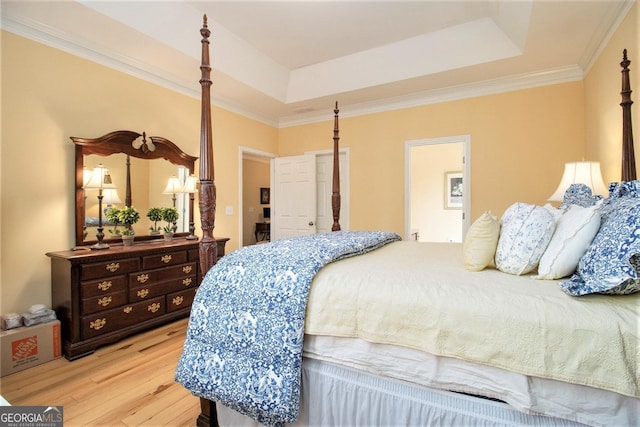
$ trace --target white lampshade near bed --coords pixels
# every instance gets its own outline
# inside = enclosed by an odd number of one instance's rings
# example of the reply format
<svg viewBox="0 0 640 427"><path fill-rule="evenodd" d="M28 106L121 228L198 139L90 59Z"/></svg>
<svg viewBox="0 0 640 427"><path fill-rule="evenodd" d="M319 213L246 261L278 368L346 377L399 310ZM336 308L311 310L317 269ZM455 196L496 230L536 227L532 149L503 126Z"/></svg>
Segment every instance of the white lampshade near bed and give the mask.
<svg viewBox="0 0 640 427"><path fill-rule="evenodd" d="M586 185L592 190L592 194L597 195L608 196L608 190L603 181L599 162L576 162L566 163L563 175L559 185L553 194L549 197L548 201L558 201L562 202L566 191L571 185L581 183Z"/></svg>

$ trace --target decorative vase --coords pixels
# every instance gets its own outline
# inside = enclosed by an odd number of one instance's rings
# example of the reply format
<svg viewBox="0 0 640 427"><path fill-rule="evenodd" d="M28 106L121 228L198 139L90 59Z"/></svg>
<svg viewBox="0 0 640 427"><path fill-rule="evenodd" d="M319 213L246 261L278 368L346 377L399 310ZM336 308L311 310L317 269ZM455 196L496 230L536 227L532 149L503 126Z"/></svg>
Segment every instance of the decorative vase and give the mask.
<svg viewBox="0 0 640 427"><path fill-rule="evenodd" d="M134 235L122 235L122 238L123 246L132 246L132 245L134 241Z"/></svg>
<svg viewBox="0 0 640 427"><path fill-rule="evenodd" d="M164 239L165 243L168 243L172 242L173 237L174 233L169 232L165 232L163 236L164 236Z"/></svg>

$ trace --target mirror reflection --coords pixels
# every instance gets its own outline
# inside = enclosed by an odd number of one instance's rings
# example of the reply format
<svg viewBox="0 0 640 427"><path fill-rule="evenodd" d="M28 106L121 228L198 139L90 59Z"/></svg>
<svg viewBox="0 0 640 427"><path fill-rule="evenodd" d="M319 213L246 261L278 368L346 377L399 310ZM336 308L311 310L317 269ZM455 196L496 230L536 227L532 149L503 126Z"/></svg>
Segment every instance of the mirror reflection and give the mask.
<svg viewBox="0 0 640 427"><path fill-rule="evenodd" d="M102 193L102 227L105 241L117 242L121 238L113 233L114 225L107 220L106 215L107 210L113 207L121 209L129 205L138 211L140 218L132 227L137 240L157 237L152 235L150 227L167 224L156 224L146 216L150 208L175 207L179 213L179 219L175 225L177 234L194 238L193 233L193 208L195 188L195 176L191 175L196 158L184 153L170 141L160 137L149 137L151 149L140 149L140 143L135 140L145 140L146 136L129 131L117 131L95 139L72 138L76 146L76 245L87 245L97 241L99 218L99 193ZM93 170L100 165L107 171L111 188L98 189L84 188L90 180Z"/></svg>
<svg viewBox="0 0 640 427"><path fill-rule="evenodd" d="M150 235L150 228L154 225L146 215L150 207L176 207L180 214L177 226L177 233L189 231L189 193L181 193L190 171L184 167L174 165L162 159L149 160L130 157L131 204L140 214L140 219L133 227L136 236ZM103 231L106 239L114 237L111 231L113 227L105 217L106 210L113 206L120 208L126 207L126 159L127 155L121 153L108 156L89 155L84 157L84 170L90 172L101 163L108 171L115 188L103 190ZM92 241L96 239L98 223L98 191L85 189L85 231L84 242ZM170 179L172 184L171 190L176 193L164 192Z"/></svg>

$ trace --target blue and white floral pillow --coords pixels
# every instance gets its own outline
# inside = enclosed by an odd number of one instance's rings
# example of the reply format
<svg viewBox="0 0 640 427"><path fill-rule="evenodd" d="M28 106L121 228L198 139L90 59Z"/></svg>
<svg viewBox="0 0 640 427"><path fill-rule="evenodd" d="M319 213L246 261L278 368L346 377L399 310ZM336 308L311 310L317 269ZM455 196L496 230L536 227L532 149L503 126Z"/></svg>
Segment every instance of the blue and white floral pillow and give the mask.
<svg viewBox="0 0 640 427"><path fill-rule="evenodd" d="M608 201L609 210L598 233L585 254L580 260L577 271L569 280L560 283L561 288L569 294L576 296L593 293L616 294L622 295L634 293L640 291L640 262L638 258L640 254L640 198L633 188L639 188L633 185L632 191Z"/></svg>
<svg viewBox="0 0 640 427"><path fill-rule="evenodd" d="M590 187L584 184L571 184L563 196L563 206L567 206L576 205L582 207L590 207L595 205L604 198L599 195L593 195Z"/></svg>
<svg viewBox="0 0 640 427"><path fill-rule="evenodd" d="M556 224L556 218L550 210L543 207L524 203L515 203L506 210L501 219L501 228L495 258L495 263L498 270L509 274L520 275L528 273L536 268L552 237Z"/></svg>
<svg viewBox="0 0 640 427"><path fill-rule="evenodd" d="M610 213L627 205L634 204L636 200L640 198L640 181L636 180L633 181L613 182L609 184L609 197L603 201L602 216L603 222L606 220Z"/></svg>

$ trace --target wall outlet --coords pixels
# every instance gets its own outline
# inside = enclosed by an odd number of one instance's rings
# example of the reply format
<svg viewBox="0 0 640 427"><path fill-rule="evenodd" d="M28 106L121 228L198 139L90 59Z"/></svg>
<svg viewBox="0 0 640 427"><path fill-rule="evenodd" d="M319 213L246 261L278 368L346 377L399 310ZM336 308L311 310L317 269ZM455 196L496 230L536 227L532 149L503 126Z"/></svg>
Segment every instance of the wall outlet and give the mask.
<svg viewBox="0 0 640 427"><path fill-rule="evenodd" d="M233 215L233 207L231 206L226 206L225 210L225 214L228 215Z"/></svg>

